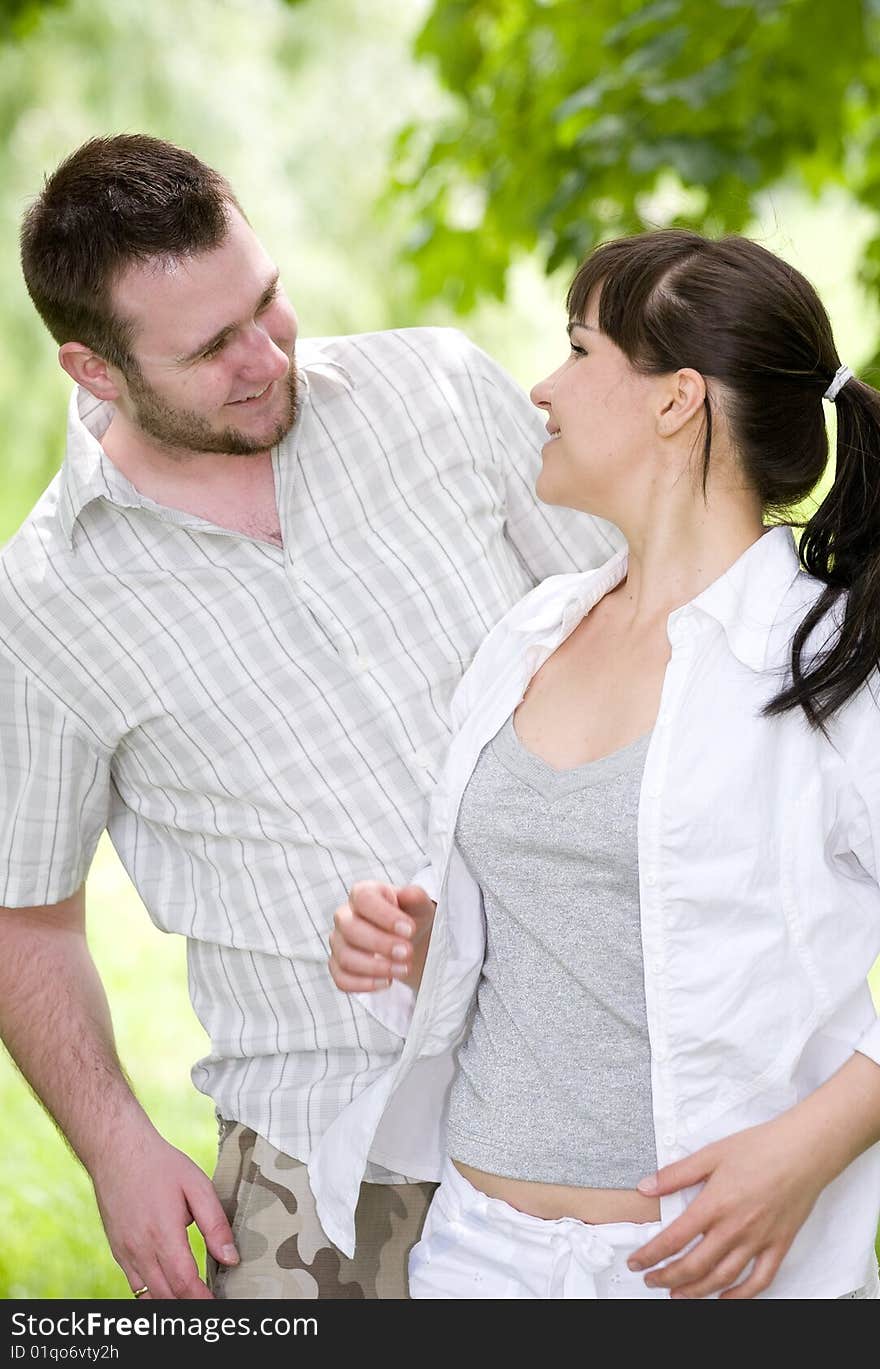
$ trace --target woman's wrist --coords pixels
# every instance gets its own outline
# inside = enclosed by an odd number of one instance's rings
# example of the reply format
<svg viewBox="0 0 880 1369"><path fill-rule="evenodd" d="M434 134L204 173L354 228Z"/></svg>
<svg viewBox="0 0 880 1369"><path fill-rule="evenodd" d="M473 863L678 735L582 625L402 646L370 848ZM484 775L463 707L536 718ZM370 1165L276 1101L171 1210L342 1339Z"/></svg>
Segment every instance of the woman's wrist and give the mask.
<svg viewBox="0 0 880 1369"><path fill-rule="evenodd" d="M861 1154L880 1139L880 1066L867 1056L855 1053L837 1072L780 1118L791 1132L792 1143L803 1150L812 1171L821 1177L823 1188L835 1179Z"/></svg>

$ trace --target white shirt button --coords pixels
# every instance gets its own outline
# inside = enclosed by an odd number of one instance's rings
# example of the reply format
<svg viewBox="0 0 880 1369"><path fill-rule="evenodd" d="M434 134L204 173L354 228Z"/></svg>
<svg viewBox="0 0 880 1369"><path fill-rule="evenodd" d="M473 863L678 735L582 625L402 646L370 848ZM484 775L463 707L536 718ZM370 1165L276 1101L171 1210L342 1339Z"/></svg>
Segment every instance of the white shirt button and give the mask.
<svg viewBox="0 0 880 1369"><path fill-rule="evenodd" d="M665 1146L669 1147L674 1145L676 1138L674 1133L670 1132L663 1133L662 1141Z"/></svg>
<svg viewBox="0 0 880 1369"><path fill-rule="evenodd" d="M369 661L364 657L360 655L354 655L352 662L353 668L360 673L365 673L369 671L370 667Z"/></svg>
<svg viewBox="0 0 880 1369"><path fill-rule="evenodd" d="M654 871L648 871L645 877L645 881L648 886L653 886L656 882L656 875Z"/></svg>
<svg viewBox="0 0 880 1369"><path fill-rule="evenodd" d="M413 753L413 759L417 766L424 769L430 769L432 765L431 757L425 750L419 750Z"/></svg>

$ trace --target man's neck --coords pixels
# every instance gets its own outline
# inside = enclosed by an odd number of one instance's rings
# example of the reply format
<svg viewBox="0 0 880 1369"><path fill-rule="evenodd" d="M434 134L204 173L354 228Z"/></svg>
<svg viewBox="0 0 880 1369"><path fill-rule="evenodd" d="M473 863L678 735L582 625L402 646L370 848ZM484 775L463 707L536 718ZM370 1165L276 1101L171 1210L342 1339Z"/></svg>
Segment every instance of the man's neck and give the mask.
<svg viewBox="0 0 880 1369"><path fill-rule="evenodd" d="M281 543L281 534L270 451L241 456L222 453L177 452L164 449L145 440L117 418L111 421L101 440L104 452L113 464L144 497L161 506L197 516L224 528L263 540Z"/></svg>

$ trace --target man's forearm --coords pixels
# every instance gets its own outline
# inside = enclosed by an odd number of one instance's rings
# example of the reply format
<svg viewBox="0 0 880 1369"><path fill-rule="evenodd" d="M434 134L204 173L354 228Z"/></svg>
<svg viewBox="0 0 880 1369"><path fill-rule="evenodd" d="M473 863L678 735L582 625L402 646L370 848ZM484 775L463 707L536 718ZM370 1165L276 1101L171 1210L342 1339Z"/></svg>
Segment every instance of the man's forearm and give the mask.
<svg viewBox="0 0 880 1369"><path fill-rule="evenodd" d="M104 1155L111 1153L125 1131L150 1126L125 1077L117 1056L107 998L86 942L83 891L62 903L46 908L0 910L0 1036L24 1076L93 1177Z"/></svg>

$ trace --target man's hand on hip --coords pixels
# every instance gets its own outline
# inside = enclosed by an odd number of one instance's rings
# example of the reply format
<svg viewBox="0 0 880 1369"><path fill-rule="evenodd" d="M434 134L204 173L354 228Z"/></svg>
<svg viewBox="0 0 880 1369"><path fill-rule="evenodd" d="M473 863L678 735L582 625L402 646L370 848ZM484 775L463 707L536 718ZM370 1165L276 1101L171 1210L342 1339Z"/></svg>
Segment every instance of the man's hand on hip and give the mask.
<svg viewBox="0 0 880 1369"><path fill-rule="evenodd" d="M134 1290L147 1289L142 1299L209 1299L213 1296L201 1279L187 1239L187 1226L195 1222L212 1257L220 1264L238 1264L232 1232L210 1179L196 1164L147 1124L125 1148L107 1154L91 1173L98 1205L111 1250Z"/></svg>

